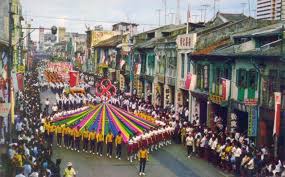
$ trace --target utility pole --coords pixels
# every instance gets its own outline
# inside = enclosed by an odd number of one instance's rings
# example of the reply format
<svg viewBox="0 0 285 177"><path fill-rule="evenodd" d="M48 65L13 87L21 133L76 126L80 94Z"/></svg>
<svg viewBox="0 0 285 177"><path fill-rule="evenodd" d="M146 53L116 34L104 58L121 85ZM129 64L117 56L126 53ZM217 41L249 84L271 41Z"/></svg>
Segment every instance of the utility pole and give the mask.
<svg viewBox="0 0 285 177"><path fill-rule="evenodd" d="M170 12L169 14L171 22L170 20L170 24L174 24L174 17L175 13L174 12Z"/></svg>
<svg viewBox="0 0 285 177"><path fill-rule="evenodd" d="M251 16L251 5L250 0L248 0L248 5L249 17ZM282 1L283 0L281 0L281 1Z"/></svg>
<svg viewBox="0 0 285 177"><path fill-rule="evenodd" d="M242 5L242 9L243 9L242 13L245 14L245 8L247 4L248 3L242 2L244 3L239 3Z"/></svg>
<svg viewBox="0 0 285 177"><path fill-rule="evenodd" d="M158 26L162 25L161 24L161 13L162 9L156 9L156 10L158 13Z"/></svg>
<svg viewBox="0 0 285 177"><path fill-rule="evenodd" d="M180 0L177 0L177 7L176 18L175 23L176 25L180 25L181 24L180 11Z"/></svg>
<svg viewBox="0 0 285 177"><path fill-rule="evenodd" d="M165 20L165 26L167 23L167 0L163 0L164 6Z"/></svg>
<svg viewBox="0 0 285 177"><path fill-rule="evenodd" d="M214 13L213 11L213 16L214 18L216 14L217 4L216 3L220 0L213 0L213 9Z"/></svg>
<svg viewBox="0 0 285 177"><path fill-rule="evenodd" d="M201 6L205 8L203 9L204 11L204 24L206 22L207 12L207 8L210 6L208 4L205 4Z"/></svg>
<svg viewBox="0 0 285 177"><path fill-rule="evenodd" d="M12 1L10 0L9 3L9 43L8 60L7 62L8 66L7 76L8 82L8 103L12 104L11 103L11 97L12 89L11 73L13 66L13 52L12 39L13 25L14 23L13 18L12 5ZM10 111L10 114L8 116L8 125L9 143L13 142L12 141L12 120L11 113L12 111ZM12 108L10 109L12 110Z"/></svg>

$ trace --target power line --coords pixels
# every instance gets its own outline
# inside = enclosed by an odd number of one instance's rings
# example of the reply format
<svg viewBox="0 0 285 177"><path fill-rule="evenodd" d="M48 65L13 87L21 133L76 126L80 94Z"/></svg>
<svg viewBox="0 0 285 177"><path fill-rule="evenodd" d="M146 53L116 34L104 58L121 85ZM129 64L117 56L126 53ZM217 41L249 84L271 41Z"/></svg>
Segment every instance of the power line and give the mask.
<svg viewBox="0 0 285 177"><path fill-rule="evenodd" d="M48 16L38 16L28 15L24 15L24 17L36 18L49 19L62 20L73 21L84 22L88 22L105 23L109 23L113 24L115 23L119 23L122 21L115 21L99 20L84 19L76 18L68 18L64 17ZM138 23L139 25L146 26L157 26L157 24L152 24L142 23Z"/></svg>

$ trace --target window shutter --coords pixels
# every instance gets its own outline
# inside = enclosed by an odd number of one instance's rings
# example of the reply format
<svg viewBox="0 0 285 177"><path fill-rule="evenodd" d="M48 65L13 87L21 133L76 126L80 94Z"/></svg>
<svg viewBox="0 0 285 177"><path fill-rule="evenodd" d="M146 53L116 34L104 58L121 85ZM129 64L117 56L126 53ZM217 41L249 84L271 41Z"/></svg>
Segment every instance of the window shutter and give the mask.
<svg viewBox="0 0 285 177"><path fill-rule="evenodd" d="M240 86L239 80L240 76L240 69L237 69L236 72L236 86Z"/></svg>

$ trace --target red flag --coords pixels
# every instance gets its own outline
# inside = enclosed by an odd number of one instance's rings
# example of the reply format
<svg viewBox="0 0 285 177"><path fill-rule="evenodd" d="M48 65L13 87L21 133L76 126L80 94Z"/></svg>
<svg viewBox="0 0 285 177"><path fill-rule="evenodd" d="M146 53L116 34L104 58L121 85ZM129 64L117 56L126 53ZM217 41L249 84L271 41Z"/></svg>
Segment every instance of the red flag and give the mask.
<svg viewBox="0 0 285 177"><path fill-rule="evenodd" d="M229 94L230 84L230 80L226 79L223 78L222 81L222 94L223 100L228 100Z"/></svg>
<svg viewBox="0 0 285 177"><path fill-rule="evenodd" d="M275 100L275 112L274 121L273 136L275 135L280 136L280 118L281 102L281 92L274 92Z"/></svg>
<svg viewBox="0 0 285 177"><path fill-rule="evenodd" d="M17 73L16 75L18 84L18 89L22 91L23 91L24 85L24 75L21 73Z"/></svg>
<svg viewBox="0 0 285 177"><path fill-rule="evenodd" d="M78 85L79 83L79 72L75 71L70 71L69 75L70 73L70 87L73 87Z"/></svg>

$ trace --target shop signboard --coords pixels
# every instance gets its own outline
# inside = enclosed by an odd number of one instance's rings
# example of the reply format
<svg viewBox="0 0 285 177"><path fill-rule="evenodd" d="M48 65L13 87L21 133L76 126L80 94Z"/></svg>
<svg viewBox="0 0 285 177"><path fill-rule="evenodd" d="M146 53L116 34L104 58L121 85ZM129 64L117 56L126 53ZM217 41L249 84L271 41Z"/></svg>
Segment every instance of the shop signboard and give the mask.
<svg viewBox="0 0 285 177"><path fill-rule="evenodd" d="M193 33L189 34L179 35L176 40L177 48L179 49L190 50L194 50L195 48L195 47L197 40L197 33Z"/></svg>
<svg viewBox="0 0 285 177"><path fill-rule="evenodd" d="M248 114L248 137L256 137L257 135L257 125L258 115L258 111L257 107L250 107Z"/></svg>
<svg viewBox="0 0 285 177"><path fill-rule="evenodd" d="M258 99L245 99L244 102L245 105L248 106L256 106L258 101L256 100Z"/></svg>

